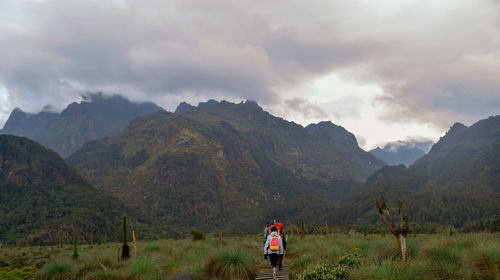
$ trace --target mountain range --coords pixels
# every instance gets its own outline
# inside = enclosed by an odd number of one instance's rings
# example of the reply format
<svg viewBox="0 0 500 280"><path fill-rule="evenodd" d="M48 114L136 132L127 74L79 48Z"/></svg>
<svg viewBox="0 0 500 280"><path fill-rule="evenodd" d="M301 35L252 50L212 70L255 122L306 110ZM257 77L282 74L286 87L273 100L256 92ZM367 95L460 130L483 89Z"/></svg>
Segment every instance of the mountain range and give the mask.
<svg viewBox="0 0 500 280"><path fill-rule="evenodd" d="M408 167L428 152L433 144L433 141L414 141L411 140L407 141L402 141L390 142L386 144L383 148L378 147L369 151L369 152L389 165L398 165L403 164Z"/></svg>
<svg viewBox="0 0 500 280"><path fill-rule="evenodd" d="M82 146L86 142L117 134L123 130L131 120L139 116L164 109L150 102L144 103L133 103L118 95L108 96L100 93L84 95L84 101L78 103L74 102L67 106L67 108L60 113L56 113L45 110L37 114L28 114L17 108L12 112L2 130L0 130L0 134L9 134L27 137L38 142L65 157L72 153Z"/></svg>
<svg viewBox="0 0 500 280"><path fill-rule="evenodd" d="M237 104L222 101L210 106L199 106L176 114L163 111L137 118L120 134L106 139L89 142L66 160L99 189L116 197L163 224L173 226L227 229L232 226L242 230L256 229L271 213L279 213L290 222L298 219L300 215L306 215L312 220L316 219L317 213L342 203L357 192L363 181L385 163L359 148L354 136L343 128L328 122L311 125L305 128L299 125L274 116L266 112L253 101Z"/></svg>
<svg viewBox="0 0 500 280"><path fill-rule="evenodd" d="M446 134L433 146L429 153L418 160L408 168L402 165L398 166L386 166L372 175L365 184L365 190L341 210L337 216L332 218L332 222L343 223L373 223L380 219L373 206L373 201L383 192L388 201L397 202L396 194L400 193L406 204L411 220L416 223L427 223L431 222L458 227L464 227L478 220L498 217L500 213L500 150L500 116L492 116L487 119L481 120L468 127L459 123L454 124Z"/></svg>
<svg viewBox="0 0 500 280"><path fill-rule="evenodd" d="M59 137L81 141L82 147L64 159L52 151L27 138L0 134L0 239L10 244L23 240L39 244L56 242L59 235L69 240L75 235L88 237L90 232L118 239L122 215L128 215L134 228L144 236L177 236L196 228L208 231L248 232L260 229L262 222L275 217L287 224L296 224L303 218L307 223L352 224L380 224L380 219L372 201L383 193L393 210L397 194L401 194L414 226L433 223L465 228L484 229L483 222L496 219L500 210L500 116L494 116L469 126L457 123L423 156L411 165L388 166L373 155L360 149L353 134L330 122L322 122L304 127L269 114L253 101L238 103L210 100L195 106L182 102L173 114L153 104L134 104L119 96L109 97L97 95L86 102L71 104L61 115L45 111L35 115L27 114L18 109L13 111L3 130L42 140L49 138L46 131L58 132ZM135 115L139 115L117 132L119 124ZM120 112L119 108L129 108L132 112ZM399 149L407 144L399 143Z"/></svg>

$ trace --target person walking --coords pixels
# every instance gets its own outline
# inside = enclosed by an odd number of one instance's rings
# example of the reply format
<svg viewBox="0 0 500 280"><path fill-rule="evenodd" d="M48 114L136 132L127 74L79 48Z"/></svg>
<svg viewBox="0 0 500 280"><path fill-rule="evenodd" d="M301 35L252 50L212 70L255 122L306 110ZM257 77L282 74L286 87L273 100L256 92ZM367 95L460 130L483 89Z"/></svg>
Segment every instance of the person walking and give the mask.
<svg viewBox="0 0 500 280"><path fill-rule="evenodd" d="M278 265L280 254L283 254L283 242L281 238L278 233L278 229L274 226L272 226L271 229L271 233L267 238L266 242L264 246L264 257L268 256L270 261L273 273L273 279L277 279L276 276L278 269Z"/></svg>
<svg viewBox="0 0 500 280"><path fill-rule="evenodd" d="M282 270L283 261L284 257L284 251L288 250L287 249L286 239L284 231L284 225L281 223L276 223L275 221L274 225L278 230L278 235L281 237L283 246L283 253L280 254L278 264L279 270Z"/></svg>

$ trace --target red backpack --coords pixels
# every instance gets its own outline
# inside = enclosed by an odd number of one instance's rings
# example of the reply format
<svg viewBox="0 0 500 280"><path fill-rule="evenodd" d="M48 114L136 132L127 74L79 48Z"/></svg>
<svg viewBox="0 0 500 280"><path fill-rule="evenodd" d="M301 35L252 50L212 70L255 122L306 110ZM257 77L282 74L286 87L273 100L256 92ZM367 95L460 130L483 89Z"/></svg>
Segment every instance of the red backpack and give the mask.
<svg viewBox="0 0 500 280"><path fill-rule="evenodd" d="M272 225L278 229L278 236L281 236L281 229L283 228L283 224L281 223L274 223L274 225ZM271 227L273 226L270 226L269 229L268 234L271 234Z"/></svg>

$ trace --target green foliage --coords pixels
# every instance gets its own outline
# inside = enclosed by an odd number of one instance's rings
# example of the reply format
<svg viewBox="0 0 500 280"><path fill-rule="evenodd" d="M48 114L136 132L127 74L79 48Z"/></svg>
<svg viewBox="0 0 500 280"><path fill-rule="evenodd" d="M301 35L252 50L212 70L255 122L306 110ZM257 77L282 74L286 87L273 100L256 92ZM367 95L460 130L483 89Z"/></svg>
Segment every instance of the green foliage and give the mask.
<svg viewBox="0 0 500 280"><path fill-rule="evenodd" d="M342 265L349 273L349 279L436 279L495 279L500 262L500 235L491 233L465 234L457 233L451 239L447 232L431 235L421 234L408 240L409 262L403 263L399 260L398 249L392 236L381 238L379 234L369 235L365 238L361 233L354 232L350 234L336 233L330 239L320 235L314 235L302 240L299 235L289 236L288 244L287 259L290 269L290 279L297 279L312 268L326 263Z"/></svg>
<svg viewBox="0 0 500 280"><path fill-rule="evenodd" d="M303 274L299 276L299 279L304 280L343 280L348 279L348 274L347 270L343 267L339 267L328 264L325 264L316 266L312 269L306 270Z"/></svg>
<svg viewBox="0 0 500 280"><path fill-rule="evenodd" d="M97 187L118 197L137 211L141 217L155 217L146 222L158 232L181 236L187 233L186 228L197 228L205 232L221 229L225 231L246 232L257 230L270 213L287 225L303 217L310 223L323 223L329 211L333 211L338 202L344 201L358 191L362 180L384 164L358 147L353 135L342 128L329 123L313 125L306 128L273 116L251 103L234 104L227 102L221 102L211 107L186 111L182 114L174 114L163 111L140 117L131 122L126 130L116 136L88 143L66 159ZM274 198L277 203L267 203Z"/></svg>
<svg viewBox="0 0 500 280"><path fill-rule="evenodd" d="M194 229L191 231L192 237L192 239L195 240L205 240L206 238L206 237L203 232L199 231L201 230Z"/></svg>
<svg viewBox="0 0 500 280"><path fill-rule="evenodd" d="M223 249L209 260L206 268L207 274L210 279L214 278L221 279L240 279L244 280L249 279L254 279L257 274L257 262L255 257L247 254L248 253L235 249Z"/></svg>
<svg viewBox="0 0 500 280"><path fill-rule="evenodd" d="M352 268L358 268L361 264L361 259L357 257L349 255L346 255L339 258L338 263L342 265L345 265Z"/></svg>
<svg viewBox="0 0 500 280"><path fill-rule="evenodd" d="M331 219L337 223L346 223L356 220L362 223L376 223L376 213L373 209L373 200L381 192L385 193L387 201L395 200L398 193L401 193L407 207L410 221L420 224L433 223L443 225L449 225L461 231L477 231L481 230L494 231L500 228L500 221L497 217L500 212L500 159L498 155L500 151L500 116L495 116L479 121L471 126L455 125L439 142L435 144L430 152L408 168L401 166L387 166L382 168L370 177L365 185L365 190L352 201L334 213ZM447 235L449 229L445 228Z"/></svg>
<svg viewBox="0 0 500 280"><path fill-rule="evenodd" d="M114 199L100 192L86 181L58 155L35 142L25 138L8 135L0 135L0 163L2 167L0 171L0 239L9 245L28 243L32 245L61 243L61 236L63 242L72 243L72 236L85 236L91 227L99 230L114 237L119 224L120 213L125 211L123 206Z"/></svg>
<svg viewBox="0 0 500 280"><path fill-rule="evenodd" d="M216 237L191 243L190 239L178 240L158 240L153 243L138 243L138 250L143 253L137 258L118 261L116 243L106 244L99 246L80 245L79 259L68 260L72 253L71 247L60 248L56 247L0 248L0 275L17 275L21 273L32 275L38 270L36 279L218 279L230 279L245 278L247 274L255 275L259 267L259 262L262 258L261 234L253 236L233 237L226 236L224 247L219 249ZM289 266L291 279L296 279L309 273L316 275L313 271L318 266L328 264L332 267L342 267L349 275L349 279L427 279L431 280L454 279L498 279L500 262L500 235L496 233L457 234L450 238L446 232L429 235L421 234L408 240L409 260L406 264L399 261L397 247L394 243L394 237L381 238L379 234L370 234L365 237L359 232L354 231L350 234L334 233L329 239L322 235L311 235L306 239L300 239L300 235L289 235L286 262ZM161 250L146 250L152 244L158 246ZM268 270L268 266L261 262L260 268ZM210 276L215 274L228 276ZM261 245L256 249L256 242Z"/></svg>

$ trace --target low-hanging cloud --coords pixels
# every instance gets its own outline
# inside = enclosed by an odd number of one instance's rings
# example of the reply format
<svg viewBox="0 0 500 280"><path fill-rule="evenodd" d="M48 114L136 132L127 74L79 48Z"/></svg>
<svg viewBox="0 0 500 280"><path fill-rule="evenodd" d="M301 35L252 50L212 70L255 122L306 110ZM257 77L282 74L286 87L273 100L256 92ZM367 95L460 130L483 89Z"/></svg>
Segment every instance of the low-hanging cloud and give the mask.
<svg viewBox="0 0 500 280"><path fill-rule="evenodd" d="M204 1L187 0L171 1L139 0L119 1L86 1L58 0L36 1L7 0L0 2L0 82L9 92L9 102L29 111L35 111L50 103L57 109L78 98L81 92L91 90L113 90L133 99L166 100L165 96L193 95L255 100L264 104L282 104L296 107L306 100L287 95L287 90L310 79L336 71L345 80L379 85L384 91L373 103L384 108L378 117L385 122L422 122L445 128L455 121L469 122L498 112L500 101L498 90L500 86L500 37L498 8L494 1L407 1L396 5L390 2L350 1L228 1L224 0ZM326 117L335 113L315 109L308 105L298 108L315 117Z"/></svg>

